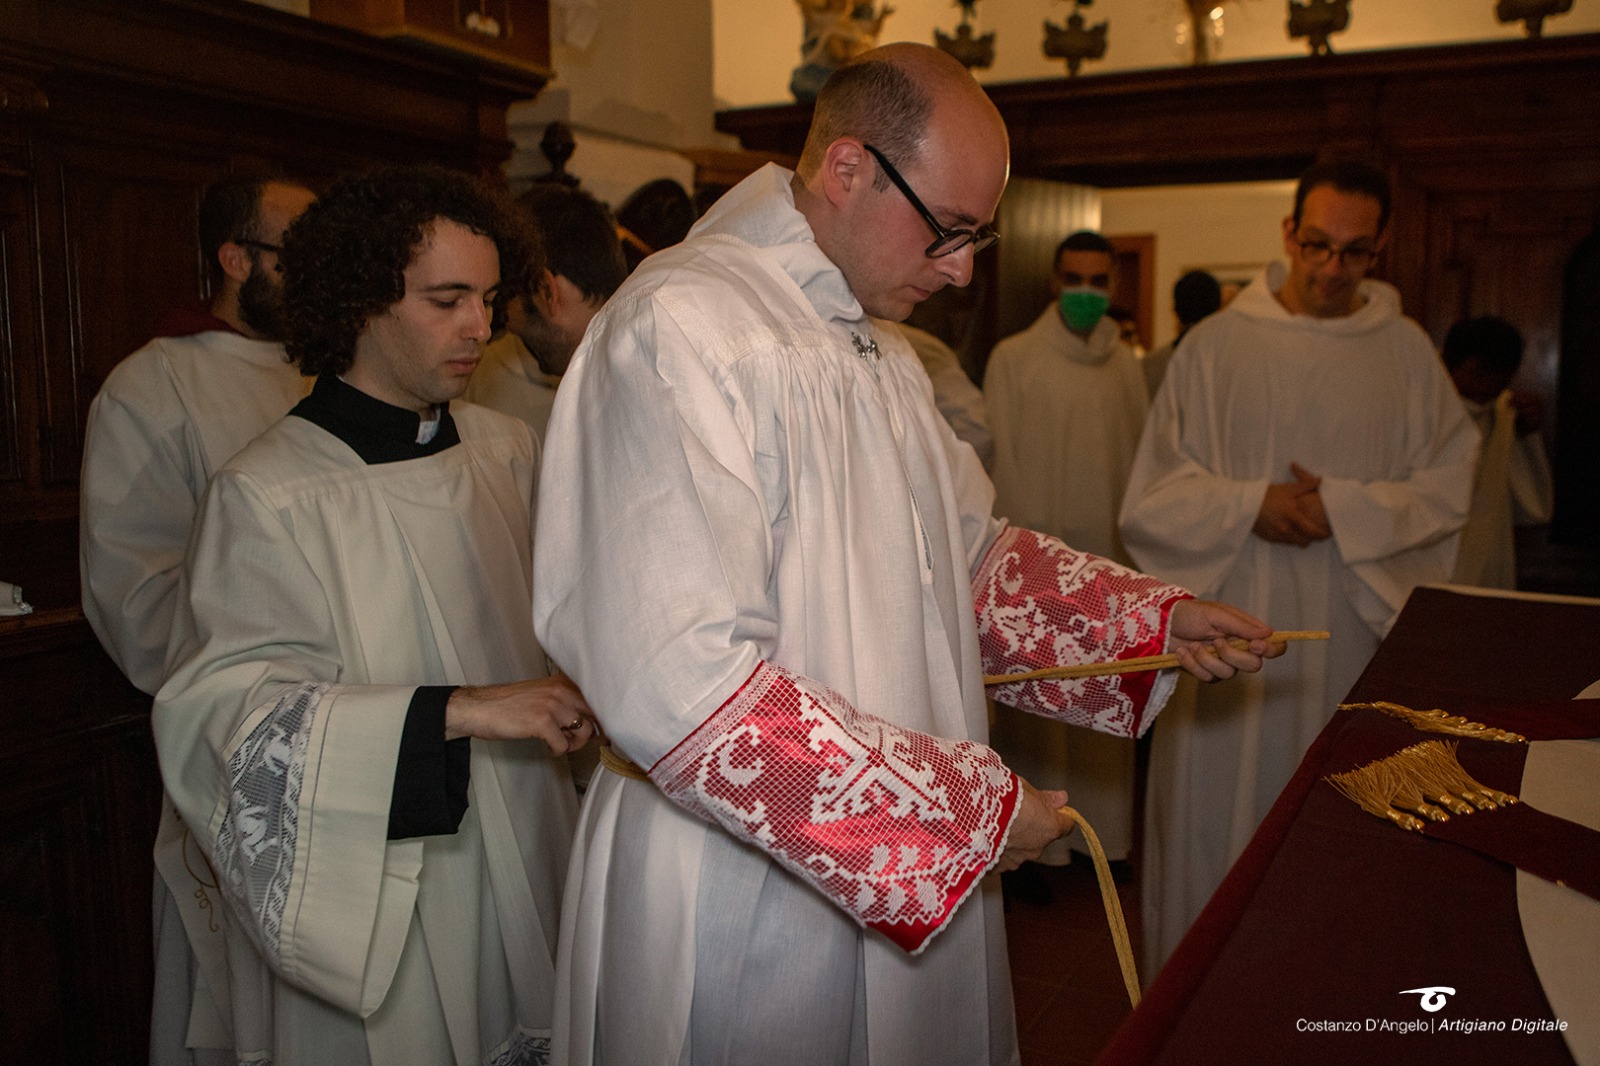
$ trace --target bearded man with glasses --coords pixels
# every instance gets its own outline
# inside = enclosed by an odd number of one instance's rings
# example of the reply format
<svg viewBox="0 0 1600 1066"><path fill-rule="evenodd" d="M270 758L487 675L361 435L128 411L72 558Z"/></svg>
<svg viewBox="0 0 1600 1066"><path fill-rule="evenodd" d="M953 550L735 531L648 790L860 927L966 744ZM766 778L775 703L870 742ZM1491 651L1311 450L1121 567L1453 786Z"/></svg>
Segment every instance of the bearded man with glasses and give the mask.
<svg viewBox="0 0 1600 1066"><path fill-rule="evenodd" d="M1225 308L1185 333L1146 423L1121 515L1123 538L1136 563L1150 572L1296 627L1331 630L1331 642L1308 647L1283 668L1235 686L1223 697L1203 689L1195 702L1175 700L1153 745L1142 857L1146 973L1161 965L1186 932L1384 636L1414 586L1450 578L1471 494L1478 438L1424 331L1403 315L1393 286L1364 277L1386 242L1391 190L1383 172L1357 161L1335 160L1310 167L1299 180L1292 214L1281 223L1286 264L1272 263Z"/></svg>
<svg viewBox="0 0 1600 1066"><path fill-rule="evenodd" d="M973 450L958 441L936 408L929 380L895 323L940 287L968 283L1007 178L1007 134L996 109L962 66L935 48L902 43L867 53L835 73L821 93L797 174L768 166L725 195L682 243L646 260L594 320L556 397L541 480L533 617L542 646L585 691L612 745L588 791L568 880L558 959L558 1007L552 1062L629 1065L1014 1063L1017 1047L996 868L1010 869L1071 828L1063 794L1035 791L989 749L984 674L1176 649L1185 666L1206 680L1256 668L1283 649L1258 620L993 518L993 491ZM1004 701L1125 735L1145 729L1174 683L1171 670L1156 678L1010 684ZM1249 639L1246 650L1212 643L1227 634Z"/></svg>

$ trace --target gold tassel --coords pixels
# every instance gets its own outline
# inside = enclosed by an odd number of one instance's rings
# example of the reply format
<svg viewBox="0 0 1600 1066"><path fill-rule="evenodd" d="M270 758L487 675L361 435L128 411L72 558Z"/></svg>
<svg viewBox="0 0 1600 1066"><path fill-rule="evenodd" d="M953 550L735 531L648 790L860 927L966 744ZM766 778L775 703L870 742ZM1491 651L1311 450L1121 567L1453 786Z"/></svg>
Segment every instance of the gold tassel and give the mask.
<svg viewBox="0 0 1600 1066"><path fill-rule="evenodd" d="M1426 741L1362 767L1326 778L1336 789L1371 814L1387 819L1406 830L1421 831L1425 824L1417 815L1432 821L1447 821L1452 813L1466 815L1478 810L1492 809L1517 802L1517 797L1485 786L1473 779L1459 763L1454 742Z"/></svg>
<svg viewBox="0 0 1600 1066"><path fill-rule="evenodd" d="M1339 705L1339 710L1353 710L1366 709L1375 710L1407 722L1418 730L1507 743L1527 743L1526 738L1519 734L1493 727L1458 716L1450 715L1441 709L1417 710L1396 703L1378 701L1366 703L1348 703Z"/></svg>

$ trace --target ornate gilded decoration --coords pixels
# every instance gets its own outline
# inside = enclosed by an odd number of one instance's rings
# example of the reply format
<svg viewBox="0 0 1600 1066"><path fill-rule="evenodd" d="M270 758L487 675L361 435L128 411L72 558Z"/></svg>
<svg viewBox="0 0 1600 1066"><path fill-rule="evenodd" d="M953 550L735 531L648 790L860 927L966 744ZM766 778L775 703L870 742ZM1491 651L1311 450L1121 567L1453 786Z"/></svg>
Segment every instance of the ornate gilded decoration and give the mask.
<svg viewBox="0 0 1600 1066"><path fill-rule="evenodd" d="M1418 710L1386 701L1339 704L1339 710L1371 709L1405 721L1416 729L1476 739L1509 743L1526 743L1526 738L1521 734L1493 727L1458 716L1450 715L1441 709Z"/></svg>
<svg viewBox="0 0 1600 1066"><path fill-rule="evenodd" d="M1077 76L1082 60L1103 58L1107 45L1108 21L1103 21L1092 27L1086 25L1081 9L1092 5L1093 0L1074 0L1074 9L1065 26L1057 26L1047 20L1044 24L1045 37L1042 52L1049 58L1061 58L1067 61L1069 76Z"/></svg>
<svg viewBox="0 0 1600 1066"><path fill-rule="evenodd" d="M1307 38L1313 56L1333 54L1328 40L1331 35L1346 30L1350 19L1350 0L1307 0L1303 3L1298 0L1288 0L1288 33L1290 38Z"/></svg>
<svg viewBox="0 0 1600 1066"><path fill-rule="evenodd" d="M1411 831L1422 831L1425 821L1448 821L1451 814L1468 815L1476 811L1495 809L1518 802L1517 797L1482 785L1468 774L1456 758L1456 742L1426 741L1352 771L1327 776L1325 780L1367 812Z"/></svg>

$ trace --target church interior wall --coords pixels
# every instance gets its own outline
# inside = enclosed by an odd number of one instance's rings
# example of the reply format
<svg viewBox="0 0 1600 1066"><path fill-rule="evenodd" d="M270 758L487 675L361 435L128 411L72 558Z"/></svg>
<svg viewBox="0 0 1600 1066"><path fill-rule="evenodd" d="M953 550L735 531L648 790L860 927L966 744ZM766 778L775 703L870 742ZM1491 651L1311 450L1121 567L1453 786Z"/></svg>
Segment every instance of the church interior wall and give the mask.
<svg viewBox="0 0 1600 1066"><path fill-rule="evenodd" d="M1282 258L1282 243L1279 225L1293 201L1294 182L1280 181L1114 189L1101 190L1101 230L1108 234L1150 233L1155 235L1154 346L1166 344L1177 335L1172 303L1172 286L1183 273L1193 269L1207 269L1225 283L1246 280L1265 263Z"/></svg>

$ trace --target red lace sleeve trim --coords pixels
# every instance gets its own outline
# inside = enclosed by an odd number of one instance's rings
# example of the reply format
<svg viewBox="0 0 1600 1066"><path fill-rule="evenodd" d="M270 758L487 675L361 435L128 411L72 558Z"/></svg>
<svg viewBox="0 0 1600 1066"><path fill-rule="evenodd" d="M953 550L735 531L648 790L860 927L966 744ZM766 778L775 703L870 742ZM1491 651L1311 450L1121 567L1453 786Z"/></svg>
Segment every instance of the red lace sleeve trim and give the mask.
<svg viewBox="0 0 1600 1066"><path fill-rule="evenodd" d="M841 695L806 678L763 661L736 692L692 734L651 768L649 776L671 800L765 851L790 871L807 881L860 922L914 955L938 932L999 857L1020 797L1020 783L992 750L978 743L948 740L906 729L856 710Z"/></svg>
<svg viewBox="0 0 1600 1066"><path fill-rule="evenodd" d="M1055 538L1010 526L999 534L981 564L973 585L983 666L985 674L1021 673L1060 665L1162 654L1165 648L1171 605L1190 596L1186 591L1097 556L1074 551ZM1114 735L1137 736L1146 728L1157 673L1146 672L1073 680L1039 680L992 687L989 693L999 702Z"/></svg>

